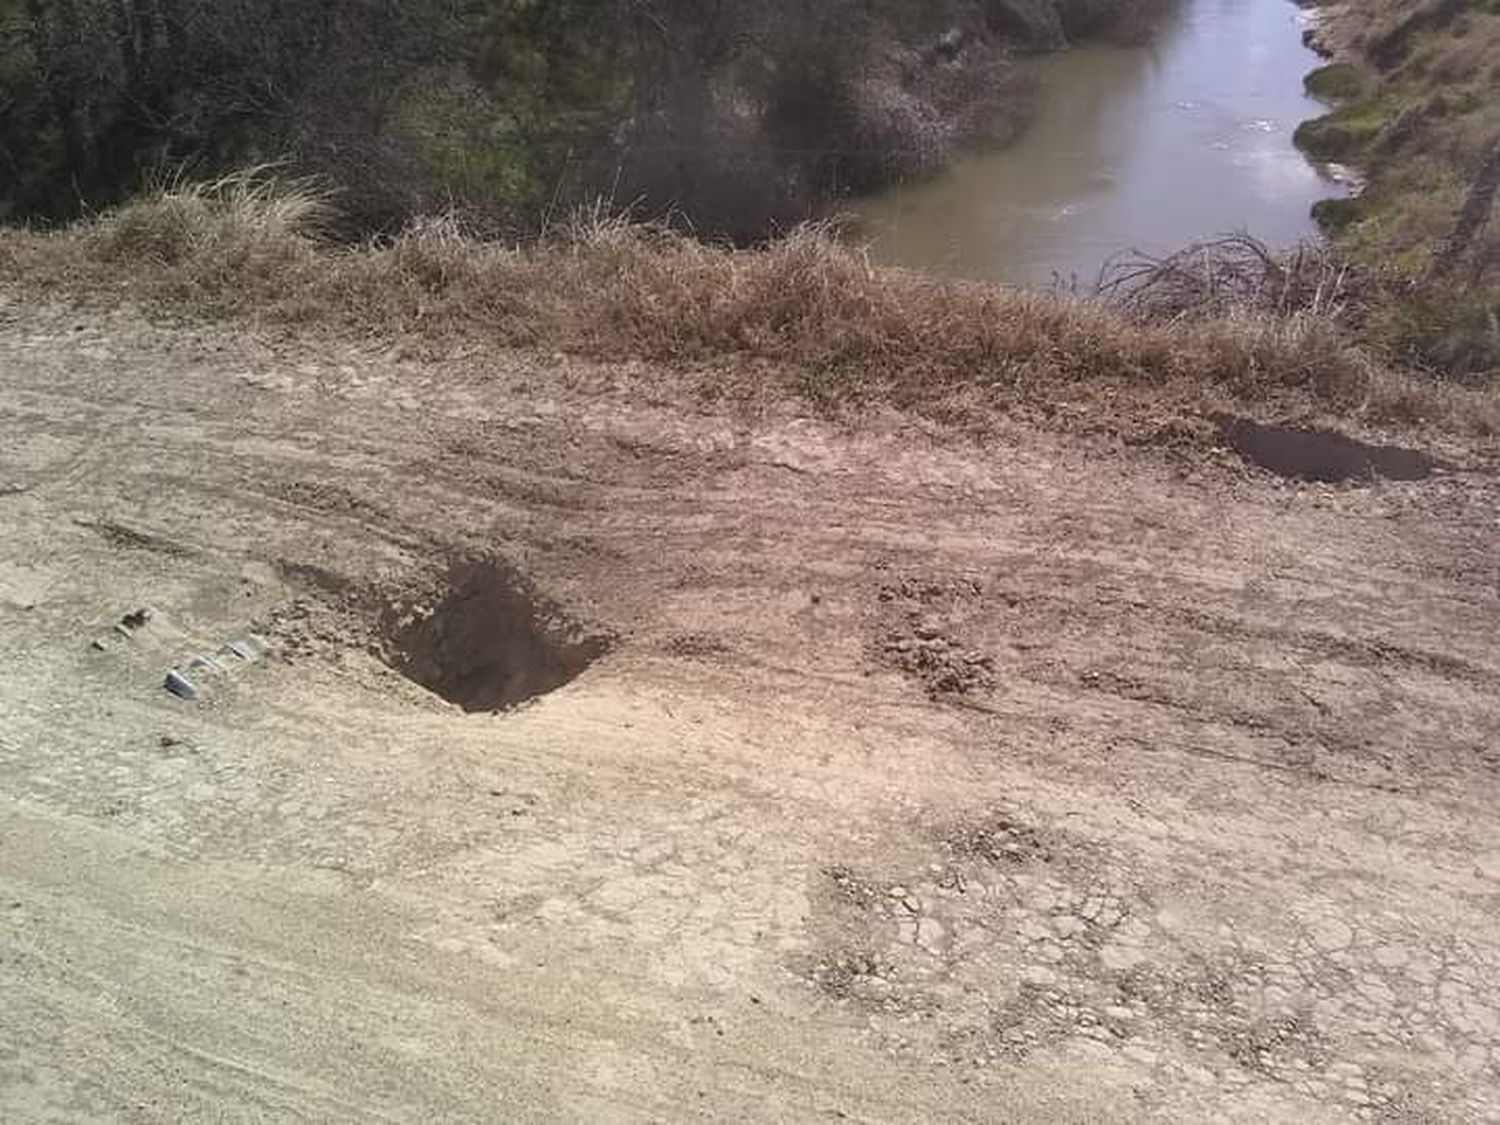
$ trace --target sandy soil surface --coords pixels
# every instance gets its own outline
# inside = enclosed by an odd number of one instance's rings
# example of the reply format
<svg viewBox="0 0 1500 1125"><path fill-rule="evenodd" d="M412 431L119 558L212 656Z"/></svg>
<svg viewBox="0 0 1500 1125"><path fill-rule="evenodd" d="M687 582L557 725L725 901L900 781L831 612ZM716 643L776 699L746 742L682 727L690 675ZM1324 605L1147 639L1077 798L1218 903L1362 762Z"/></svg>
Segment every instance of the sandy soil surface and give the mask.
<svg viewBox="0 0 1500 1125"><path fill-rule="evenodd" d="M537 360L430 363L13 302L0 307L0 1110L5 1121L317 1120L1476 1121L1500 1119L1500 662L1496 479L1459 470L1412 483L1297 485L1239 465L1009 427L976 444L891 420L849 431L789 414L749 418L692 406L652 373ZM518 710L468 713L399 674L401 666L471 703L499 676L521 691L583 673ZM197 653L199 702L173 697L162 679ZM258 632L271 654L245 661L222 647Z"/></svg>

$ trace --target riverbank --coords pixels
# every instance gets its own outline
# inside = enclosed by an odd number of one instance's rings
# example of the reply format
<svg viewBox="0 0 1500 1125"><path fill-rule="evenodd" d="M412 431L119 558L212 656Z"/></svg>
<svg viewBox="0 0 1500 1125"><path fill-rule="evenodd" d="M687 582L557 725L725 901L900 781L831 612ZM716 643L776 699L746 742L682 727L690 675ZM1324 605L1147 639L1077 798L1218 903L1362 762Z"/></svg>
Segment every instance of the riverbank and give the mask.
<svg viewBox="0 0 1500 1125"><path fill-rule="evenodd" d="M1490 220L1500 171L1500 13L1493 5L1459 0L1435 0L1415 6L1390 0L1350 0L1322 9L1312 40L1329 61L1307 77L1308 89L1330 104L1330 112L1301 126L1296 140L1313 157L1354 164L1361 169L1367 185L1357 197L1320 204L1315 213L1341 254L1368 277L1361 331L1397 361L1440 377L1480 383L1500 376L1500 228Z"/></svg>
<svg viewBox="0 0 1500 1125"><path fill-rule="evenodd" d="M1272 423L1445 436L1483 445L1499 430L1493 392L1461 390L1454 382L1484 383L1482 346L1446 363L1440 348L1492 338L1495 324L1481 254L1471 270L1439 274L1433 261L1414 274L1350 252L1370 224L1351 223L1334 258L1306 252L1285 263L1245 242L1146 267L1137 278L1158 278L1170 294L1135 293L1132 300L1073 300L876 268L817 231L802 230L757 252L738 251L596 214L542 239L518 243L476 237L458 220L421 220L396 237L356 243L326 237L340 224L327 199L298 184L249 175L201 187L173 187L53 233L0 231L0 266L12 291L133 305L150 313L372 339L425 354L537 347L610 361L645 361L687 372L699 393L728 397L791 396L833 412L879 403L983 429L996 412L1028 411L1059 424L1109 429L1135 440L1166 432L1208 448L1220 434L1213 418L1226 413ZM1349 97L1350 83L1376 80L1357 67L1314 76L1313 88ZM1357 208L1380 197L1374 183Z"/></svg>

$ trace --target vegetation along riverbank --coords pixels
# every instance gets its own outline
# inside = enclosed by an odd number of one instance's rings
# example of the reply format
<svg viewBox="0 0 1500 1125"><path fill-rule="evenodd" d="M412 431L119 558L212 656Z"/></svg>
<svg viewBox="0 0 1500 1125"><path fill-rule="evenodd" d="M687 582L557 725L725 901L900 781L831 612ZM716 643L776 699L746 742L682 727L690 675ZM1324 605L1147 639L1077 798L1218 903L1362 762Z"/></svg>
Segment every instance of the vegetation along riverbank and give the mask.
<svg viewBox="0 0 1500 1125"><path fill-rule="evenodd" d="M667 213L699 233L753 240L799 221L835 197L940 168L963 146L1004 140L1024 122L1028 96L1014 64L1018 54L1059 49L1078 38L1138 38L1149 33L1171 0L825 0L818 4L596 0L364 3L357 0L316 0L290 5L248 0L203 4L174 0L0 0L0 217L62 219L127 198L148 178L186 167L197 178L272 159L336 187L347 234L398 227L413 216L456 209L490 230L525 231L600 195L651 218Z"/></svg>
<svg viewBox="0 0 1500 1125"><path fill-rule="evenodd" d="M747 252L709 235L757 245L833 195L943 162L956 146L1017 127L1015 52L1056 48L1081 35L1141 35L1163 11L1148 1L838 5L747 15L743 5L480 5L460 17L403 6L404 16L332 0L282 15L251 2L202 10L162 1L137 5L124 24L89 3L8 5L3 129L12 215L35 219L0 236L0 265L19 288L127 299L180 314L318 327L430 346L537 347L711 369L714 393L781 388L831 408L878 400L971 419L976 408L1036 408L1061 419L1093 410L1147 429L1167 416L1201 420L1228 406L1273 420L1333 418L1350 427L1434 427L1488 441L1495 428L1497 235L1487 222L1497 173L1497 14L1489 3L1436 3L1413 12L1366 0L1321 12L1315 40L1331 58L1307 83L1335 105L1297 135L1310 154L1366 168L1369 186L1359 198L1318 208L1334 242L1284 253L1232 238L1159 260L1121 261L1092 298L1034 295L877 269L817 229ZM231 167L259 154L279 158L278 172L179 181L124 202L154 160ZM632 227L619 199L676 221ZM613 199L579 221L578 204L606 189ZM262 36L233 21L265 17Z"/></svg>
<svg viewBox="0 0 1500 1125"><path fill-rule="evenodd" d="M1364 272L1368 289L1360 318L1362 331L1399 361L1440 376L1480 382L1493 379L1500 366L1500 233L1491 220L1500 179L1500 7L1487 0L1431 0L1417 5L1381 0L1348 0L1321 10L1311 40L1329 62L1308 76L1308 91L1330 103L1330 113L1304 124L1296 136L1301 147L1316 158L1352 163L1361 168L1367 185L1357 197L1320 204L1316 215L1351 268Z"/></svg>

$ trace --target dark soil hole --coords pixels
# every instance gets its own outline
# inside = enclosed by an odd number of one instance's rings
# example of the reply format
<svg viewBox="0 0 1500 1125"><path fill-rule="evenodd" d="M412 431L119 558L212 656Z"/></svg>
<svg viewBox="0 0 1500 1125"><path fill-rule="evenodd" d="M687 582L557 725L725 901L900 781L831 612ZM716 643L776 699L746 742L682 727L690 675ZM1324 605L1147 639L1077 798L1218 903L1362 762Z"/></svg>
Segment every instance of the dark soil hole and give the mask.
<svg viewBox="0 0 1500 1125"><path fill-rule="evenodd" d="M463 563L451 572L446 592L429 606L393 610L386 632L387 661L404 676L469 712L492 712L507 709L554 691L577 678L611 647L611 638L587 632L536 593L520 573L496 562Z"/></svg>
<svg viewBox="0 0 1500 1125"><path fill-rule="evenodd" d="M1435 459L1421 452L1398 447L1367 444L1339 434L1262 425L1246 419L1218 415L1220 438L1245 460L1284 477L1331 483L1378 477L1406 481L1426 479L1439 465Z"/></svg>

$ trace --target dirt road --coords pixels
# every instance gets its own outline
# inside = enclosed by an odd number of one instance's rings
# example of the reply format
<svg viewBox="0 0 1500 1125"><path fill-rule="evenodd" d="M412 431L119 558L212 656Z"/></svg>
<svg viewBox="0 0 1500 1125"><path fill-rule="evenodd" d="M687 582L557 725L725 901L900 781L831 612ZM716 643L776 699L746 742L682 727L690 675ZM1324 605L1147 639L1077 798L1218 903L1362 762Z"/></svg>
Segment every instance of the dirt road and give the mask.
<svg viewBox="0 0 1500 1125"><path fill-rule="evenodd" d="M978 443L877 419L853 433L785 413L753 419L693 406L651 373L521 357L499 367L401 359L11 302L0 310L0 1110L5 1121L319 1120L1475 1121L1500 1119L1500 662L1496 479L1458 471L1411 483L1325 486L1012 425ZM516 711L469 714L398 674L399 666L469 703L502 672L520 694L583 673ZM162 689L168 668L188 670L203 698L190 703ZM264 660L225 650L255 633L273 646Z"/></svg>

